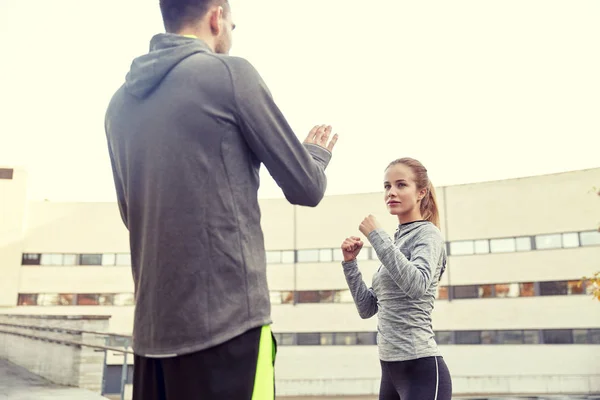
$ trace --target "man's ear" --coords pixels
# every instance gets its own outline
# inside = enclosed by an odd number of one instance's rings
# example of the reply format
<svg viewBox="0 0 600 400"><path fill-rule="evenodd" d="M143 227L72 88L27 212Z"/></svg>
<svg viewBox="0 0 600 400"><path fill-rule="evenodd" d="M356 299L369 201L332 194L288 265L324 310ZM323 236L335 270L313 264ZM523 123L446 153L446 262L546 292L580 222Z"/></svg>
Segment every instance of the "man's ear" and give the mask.
<svg viewBox="0 0 600 400"><path fill-rule="evenodd" d="M217 36L221 33L223 21L224 10L222 6L213 8L209 12L209 20L211 31L213 35Z"/></svg>

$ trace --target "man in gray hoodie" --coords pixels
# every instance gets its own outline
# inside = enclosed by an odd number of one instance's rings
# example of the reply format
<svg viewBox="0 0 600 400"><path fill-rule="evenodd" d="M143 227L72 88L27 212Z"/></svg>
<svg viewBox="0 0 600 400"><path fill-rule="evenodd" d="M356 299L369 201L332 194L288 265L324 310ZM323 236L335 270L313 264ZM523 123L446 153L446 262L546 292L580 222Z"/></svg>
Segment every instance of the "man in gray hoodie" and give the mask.
<svg viewBox="0 0 600 400"><path fill-rule="evenodd" d="M256 70L245 59L228 56L234 27L230 7L226 0L161 0L160 5L167 33L153 36L149 53L135 59L123 85L113 96L106 113L105 130L121 216L129 231L136 302L134 321L134 399L191 399L266 400L274 398L273 366L275 355L275 343L269 328L271 322L264 243L257 197L260 164L264 164L291 204L314 207L322 200L326 186L325 169L329 163L337 135L330 138L331 126L316 126L301 144L274 102L268 89Z"/></svg>

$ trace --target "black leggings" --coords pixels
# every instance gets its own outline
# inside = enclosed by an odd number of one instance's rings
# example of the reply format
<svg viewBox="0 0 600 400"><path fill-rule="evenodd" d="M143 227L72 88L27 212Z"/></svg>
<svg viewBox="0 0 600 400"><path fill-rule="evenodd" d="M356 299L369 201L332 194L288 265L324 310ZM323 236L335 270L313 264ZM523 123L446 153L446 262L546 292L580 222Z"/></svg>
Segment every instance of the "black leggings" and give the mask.
<svg viewBox="0 0 600 400"><path fill-rule="evenodd" d="M452 383L449 371L442 357L428 357L406 361L396 362L389 362L381 361L382 372L382 376L379 396L379 400L451 400L452 390Z"/></svg>

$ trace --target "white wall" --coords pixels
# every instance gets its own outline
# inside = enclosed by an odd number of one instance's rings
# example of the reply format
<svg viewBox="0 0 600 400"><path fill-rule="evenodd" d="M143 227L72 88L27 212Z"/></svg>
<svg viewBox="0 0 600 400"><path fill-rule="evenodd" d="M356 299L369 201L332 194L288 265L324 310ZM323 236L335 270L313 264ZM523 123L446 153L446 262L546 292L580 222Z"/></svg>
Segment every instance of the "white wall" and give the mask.
<svg viewBox="0 0 600 400"><path fill-rule="evenodd" d="M13 174L13 179L9 180L5 179L0 179L0 277L0 307L14 305L17 298L18 288L17 284L22 255L23 225L25 214L26 205L25 201L26 197L27 177L26 172L20 169L14 169Z"/></svg>

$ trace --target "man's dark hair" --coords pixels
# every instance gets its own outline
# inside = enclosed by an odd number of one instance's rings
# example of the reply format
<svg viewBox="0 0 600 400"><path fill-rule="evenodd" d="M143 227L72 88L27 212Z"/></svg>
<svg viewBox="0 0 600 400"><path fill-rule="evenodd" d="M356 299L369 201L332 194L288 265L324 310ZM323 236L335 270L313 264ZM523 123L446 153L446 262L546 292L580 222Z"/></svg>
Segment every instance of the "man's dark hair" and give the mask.
<svg viewBox="0 0 600 400"><path fill-rule="evenodd" d="M186 24L195 22L203 18L211 6L216 5L224 6L225 12L229 11L227 0L159 0L165 30L170 33L175 33L181 30Z"/></svg>

